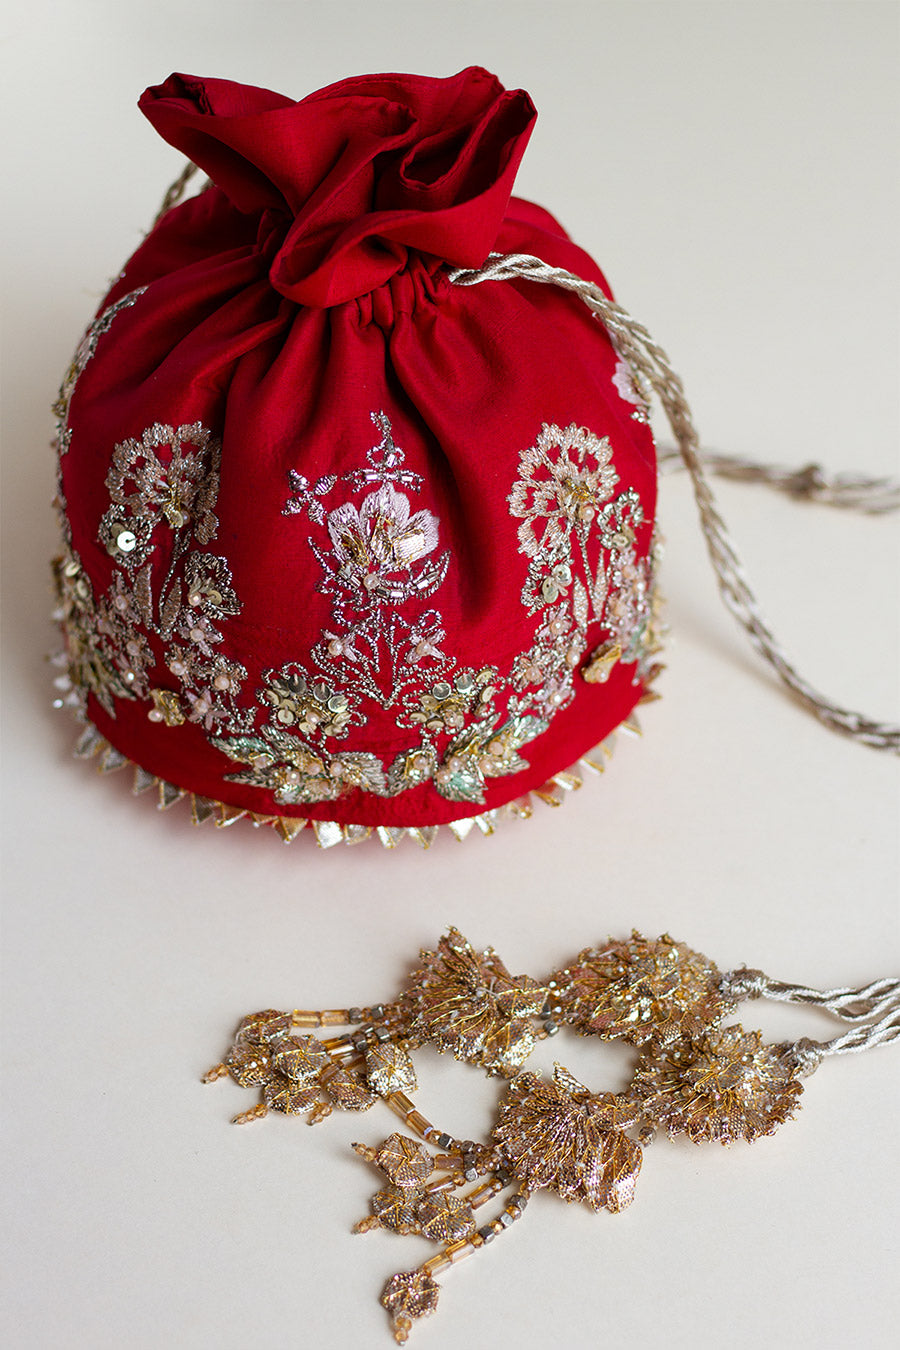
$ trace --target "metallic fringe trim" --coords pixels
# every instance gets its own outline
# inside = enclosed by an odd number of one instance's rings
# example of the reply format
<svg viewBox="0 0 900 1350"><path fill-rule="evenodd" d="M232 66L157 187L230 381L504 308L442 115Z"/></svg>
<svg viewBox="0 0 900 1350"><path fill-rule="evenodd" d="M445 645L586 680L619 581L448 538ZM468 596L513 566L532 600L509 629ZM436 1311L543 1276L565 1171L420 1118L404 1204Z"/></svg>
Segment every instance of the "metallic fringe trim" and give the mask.
<svg viewBox="0 0 900 1350"><path fill-rule="evenodd" d="M319 847L325 849L339 844L356 845L373 836L387 849L394 849L407 837L427 850L441 832L448 832L460 842L476 829L485 835L492 835L500 822L512 818L528 819L533 815L535 800L552 807L559 807L571 792L581 787L585 774L602 774L612 754L619 733L637 736L643 734L636 713L632 712L624 722L594 749L586 754L570 769L556 774L540 787L503 806L441 826L365 826L296 817L260 814L197 795L157 777L129 760L105 740L93 724L86 724L73 751L75 758L96 760L98 772L108 774L128 767L134 770L133 795L140 795L151 790L156 794L158 810L166 810L185 797L189 800L192 824L198 826L211 819L218 828L225 828L245 817L254 827L269 826L289 845L306 829L312 832ZM659 697L648 690L641 702Z"/></svg>

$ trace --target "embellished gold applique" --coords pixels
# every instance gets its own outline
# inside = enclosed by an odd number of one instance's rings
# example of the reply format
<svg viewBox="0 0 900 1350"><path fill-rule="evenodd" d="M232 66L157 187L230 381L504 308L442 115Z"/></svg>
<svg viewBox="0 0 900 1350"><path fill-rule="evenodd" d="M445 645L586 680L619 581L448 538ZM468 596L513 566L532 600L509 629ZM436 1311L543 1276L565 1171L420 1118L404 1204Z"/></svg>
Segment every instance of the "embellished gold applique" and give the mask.
<svg viewBox="0 0 900 1350"><path fill-rule="evenodd" d="M726 1145L741 1139L750 1142L773 1131L792 1116L798 1107L803 1085L798 1080L798 1062L790 1047L764 1044L759 1031L747 1032L739 1025L704 1030L695 1039L679 1040L665 1047L652 1045L642 1059L635 1074L634 1089L642 1098L641 1109L645 1118L664 1127L672 1137L684 1133L694 1142L717 1141Z"/></svg>
<svg viewBox="0 0 900 1350"><path fill-rule="evenodd" d="M479 1064L488 1071L508 1076L517 1071L534 1046L535 1028L531 1020L541 1012L548 991L526 976L512 976L492 948L480 953L453 927L440 940L437 951L422 951L423 964L414 974L404 998L407 1009L409 1035L413 1044L432 1042L439 1050L451 1052L456 1058Z"/></svg>
<svg viewBox="0 0 900 1350"><path fill-rule="evenodd" d="M642 1045L652 1037L666 1041L690 1036L722 1018L726 1006L719 989L720 973L708 959L665 934L657 939L647 939L635 931L627 941L610 940L605 947L584 949L554 980L560 992L563 1019L585 1033Z"/></svg>
<svg viewBox="0 0 900 1350"><path fill-rule="evenodd" d="M800 1081L830 1056L851 1053L900 1039L900 979L885 978L856 989L816 990L771 979L745 966L722 974L707 957L667 938L611 941L603 951L621 955L620 970L599 971L591 948L592 976L633 994L632 1010L648 1031L630 1086L623 1092L592 1091L558 1062L549 1081L534 1072L517 1072L535 1037L515 1031L535 1015L555 1014L576 1025L585 982L582 957L546 981L510 975L491 947L479 953L452 927L423 958L398 997L366 1007L255 1013L244 1019L225 1058L204 1076L209 1083L227 1076L261 1096L256 1105L232 1118L241 1125L262 1118L271 1108L291 1115L309 1109L312 1124L333 1109L365 1110L377 1093L404 1126L373 1146L354 1142L354 1151L382 1174L367 1215L353 1226L358 1235L381 1229L428 1240L439 1248L416 1269L391 1276L381 1299L392 1316L396 1341L404 1343L415 1320L435 1309L440 1291L434 1276L491 1243L516 1224L539 1189L614 1215L631 1205L645 1147L661 1128L699 1142L755 1141L792 1116L800 1094ZM415 1081L410 1052L427 1042L492 1072L512 1073L485 1143L455 1137L433 1124L392 1076L400 1063L406 1084ZM820 1008L851 1024L832 1040L764 1045L760 1033L715 1024L723 1008L759 996ZM483 1050L500 1034L516 1049L514 1060L501 1065ZM291 1029L329 1026L349 1029L326 1040L289 1034ZM507 1192L489 1218L479 1221L477 1212ZM596 1032L602 1037L613 1028L602 1018ZM544 1019L543 1036L560 1028Z"/></svg>
<svg viewBox="0 0 900 1350"><path fill-rule="evenodd" d="M526 1072L514 1079L501 1106L493 1135L509 1168L531 1190L550 1188L566 1201L585 1201L591 1209L619 1212L631 1203L642 1159L641 1148L622 1131L634 1125L640 1115L640 1106L631 1098L608 1093L593 1094L558 1063L551 1082Z"/></svg>

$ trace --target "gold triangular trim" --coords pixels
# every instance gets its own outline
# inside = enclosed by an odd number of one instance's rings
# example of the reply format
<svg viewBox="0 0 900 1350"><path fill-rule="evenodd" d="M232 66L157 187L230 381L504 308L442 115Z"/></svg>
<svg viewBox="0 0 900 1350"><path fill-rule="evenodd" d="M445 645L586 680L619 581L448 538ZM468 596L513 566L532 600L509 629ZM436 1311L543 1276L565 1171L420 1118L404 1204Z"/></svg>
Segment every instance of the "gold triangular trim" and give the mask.
<svg viewBox="0 0 900 1350"><path fill-rule="evenodd" d="M160 779L158 782L158 806L160 810L167 810L178 801L186 795L185 790L178 787L164 780Z"/></svg>
<svg viewBox="0 0 900 1350"><path fill-rule="evenodd" d="M221 803L217 803L217 815L215 818L215 825L220 828L226 828L230 826L247 815L246 809L234 807Z"/></svg>
<svg viewBox="0 0 900 1350"><path fill-rule="evenodd" d="M73 751L74 756L78 758L92 758L100 748L107 744L93 724L88 724L82 732Z"/></svg>
<svg viewBox="0 0 900 1350"><path fill-rule="evenodd" d="M225 804L187 791L134 764L108 743L93 724L87 723L81 733L74 749L75 757L86 759L97 757L100 772L111 772L130 765L134 768L132 792L138 796L156 787L159 809L168 810L184 797L189 797L192 824L199 825L211 818L217 827L224 828L245 817L256 826L271 826L285 843L290 843L307 828L313 833L319 848L331 848L340 843L354 846L375 835L386 848L395 849L407 835L422 848L430 849L443 829L459 841L466 839L476 827L482 834L491 835L502 820L511 818L528 819L533 813L534 799L557 808L573 790L581 786L583 771L602 773L615 748L617 732L613 732L571 768L556 774L539 788L497 808L439 826L367 826L295 817L272 816ZM619 729L632 735L643 734L639 720L633 711Z"/></svg>
<svg viewBox="0 0 900 1350"><path fill-rule="evenodd" d="M191 793L191 816L192 824L199 826L215 815L217 808L216 801Z"/></svg>
<svg viewBox="0 0 900 1350"><path fill-rule="evenodd" d="M98 766L98 771L105 774L115 772L127 766L129 762L126 757L113 747L111 745L107 745L106 749L102 752Z"/></svg>
<svg viewBox="0 0 900 1350"><path fill-rule="evenodd" d="M303 818L279 817L274 820L274 828L286 845L292 843L294 839L307 825L307 820Z"/></svg>
<svg viewBox="0 0 900 1350"><path fill-rule="evenodd" d="M156 776L150 773L138 765L135 765L135 770L132 791L133 795L137 796L156 786L159 780Z"/></svg>
<svg viewBox="0 0 900 1350"><path fill-rule="evenodd" d="M343 841L343 828L338 822L314 820L310 822L315 833L318 846L324 849L331 848Z"/></svg>

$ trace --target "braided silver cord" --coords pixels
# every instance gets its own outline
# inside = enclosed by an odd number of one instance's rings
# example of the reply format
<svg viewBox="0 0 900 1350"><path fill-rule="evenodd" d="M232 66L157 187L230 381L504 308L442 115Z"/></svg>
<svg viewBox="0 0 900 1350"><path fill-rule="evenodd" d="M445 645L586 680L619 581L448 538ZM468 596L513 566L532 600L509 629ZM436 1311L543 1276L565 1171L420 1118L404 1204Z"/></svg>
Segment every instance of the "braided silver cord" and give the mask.
<svg viewBox="0 0 900 1350"><path fill-rule="evenodd" d="M900 481L889 477L874 478L844 473L828 476L819 464L812 462L798 468L771 463L765 464L739 456L704 448L697 454L705 470L723 478L735 481L764 484L793 498L872 515L886 514L900 509ZM658 450L658 463L662 473L670 474L686 468L678 448L662 445Z"/></svg>
<svg viewBox="0 0 900 1350"><path fill-rule="evenodd" d="M825 1058L835 1055L859 1052L900 1039L900 1009L896 1008L880 1020L865 1026L853 1027L838 1037L825 1042L821 1042L804 1038L785 1049L796 1065L800 1074L806 1076L814 1072Z"/></svg>
<svg viewBox="0 0 900 1350"><path fill-rule="evenodd" d="M528 254L492 254L481 269L454 269L449 276L456 285L472 285L491 280L525 280L558 286L577 295L604 325L618 351L637 377L652 385L666 412L678 449L690 476L710 557L724 603L748 634L751 643L808 711L828 727L872 747L900 753L900 725L881 723L833 703L807 682L791 664L781 646L761 616L757 602L719 512L703 467L698 437L682 385L665 352L653 340L647 330L618 305L608 299L598 286Z"/></svg>
<svg viewBox="0 0 900 1350"><path fill-rule="evenodd" d="M818 1008L830 1012L847 1022L864 1022L892 1011L900 1011L900 978L887 978L879 979L859 988L838 988L822 991L772 979L759 970L739 968L721 975L719 986L720 993L727 1002L735 1004L747 999L763 998Z"/></svg>

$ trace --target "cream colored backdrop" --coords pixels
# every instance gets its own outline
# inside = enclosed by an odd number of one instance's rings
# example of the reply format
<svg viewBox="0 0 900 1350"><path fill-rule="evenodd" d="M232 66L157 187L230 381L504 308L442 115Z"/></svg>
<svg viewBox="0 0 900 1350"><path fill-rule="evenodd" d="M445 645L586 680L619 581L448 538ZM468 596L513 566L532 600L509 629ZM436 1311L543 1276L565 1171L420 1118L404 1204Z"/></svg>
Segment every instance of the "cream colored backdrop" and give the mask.
<svg viewBox="0 0 900 1350"><path fill-rule="evenodd" d="M539 973L608 933L671 931L727 967L743 962L820 986L862 981L900 969L896 763L822 731L775 688L717 599L685 480L666 482L661 504L671 634L661 700L644 710L645 739L625 745L607 773L563 808L463 845L323 853L246 828L191 830L184 805L165 815L69 757L75 729L51 708L48 560L54 549L50 403L82 329L119 262L134 248L181 162L135 111L138 93L174 69L264 84L298 97L344 75L388 68L443 75L474 62L531 91L541 115L517 189L552 209L605 269L622 302L652 329L684 376L706 444L768 459L887 474L898 470L898 5L891 3L322 3L216 0L31 0L2 8L4 143L5 872L3 1074L7 1217L4 1241L5 1343L25 1350L389 1346L388 1321L376 1302L385 1277L424 1258L418 1239L350 1236L377 1178L347 1147L390 1132L389 1113L334 1117L314 1131L281 1116L241 1131L226 1122L251 1099L230 1083L201 1088L200 1073L223 1052L238 1016L258 1006L328 1006L390 997L422 946L453 921L479 946L494 942L513 970ZM701 1149L659 1141L647 1155L633 1208L617 1218L539 1196L511 1234L445 1278L440 1313L412 1334L420 1348L594 1346L887 1348L896 1330L898 1050L828 1062L808 1085L800 1118L751 1148ZM899 712L897 525L800 506L755 489L723 486L720 500L771 622L803 670L832 696L884 718ZM423 1054L422 1109L462 1136L486 1130L499 1089L476 1072ZM622 1084L627 1053L561 1037L536 1057L546 1070L555 1054L596 1088ZM751 1005L744 1020L774 1037L830 1034L822 1019Z"/></svg>

